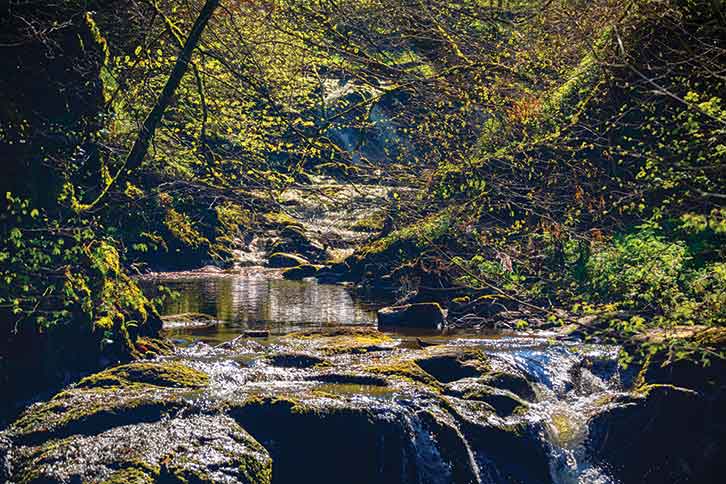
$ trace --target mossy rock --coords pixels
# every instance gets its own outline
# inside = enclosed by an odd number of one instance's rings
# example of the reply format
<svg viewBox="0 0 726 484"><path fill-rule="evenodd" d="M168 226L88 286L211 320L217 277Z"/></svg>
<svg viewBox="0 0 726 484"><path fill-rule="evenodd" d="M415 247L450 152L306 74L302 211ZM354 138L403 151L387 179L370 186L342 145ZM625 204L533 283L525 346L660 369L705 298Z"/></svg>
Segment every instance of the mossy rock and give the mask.
<svg viewBox="0 0 726 484"><path fill-rule="evenodd" d="M307 402L291 398L258 397L249 399L245 404L231 409L230 415L261 443L269 447L273 460L273 473L277 482L301 482L366 484L371 483L429 482L430 469L435 468L436 476L444 482L475 482L463 476L473 477L477 472L471 469L466 447L457 433L443 412L426 416L421 412L410 413L402 408L383 405L359 405L353 400L344 400L331 396L314 398ZM440 454L421 459L420 450L411 440L413 431L419 431L421 439L429 439L422 444L441 449Z"/></svg>
<svg viewBox="0 0 726 484"><path fill-rule="evenodd" d="M445 323L445 313L439 304L434 302L427 302L388 307L378 310L377 317L379 327L403 327L412 328L441 329Z"/></svg>
<svg viewBox="0 0 726 484"><path fill-rule="evenodd" d="M100 432L115 426L159 420L162 416L189 405L189 399L207 385L208 377L203 373L178 363L136 362L107 370L83 379L77 385L58 394L49 401L34 405L27 409L9 428L13 440L28 443L80 433L88 434Z"/></svg>
<svg viewBox="0 0 726 484"><path fill-rule="evenodd" d="M392 338L371 328L337 328L323 333L316 331L291 333L282 340L286 342L291 342L295 345L305 348L313 348L324 355L357 354L390 350L393 342Z"/></svg>
<svg viewBox="0 0 726 484"><path fill-rule="evenodd" d="M302 223L298 220L291 216L283 212L268 212L263 215L266 222L272 226L291 226L296 227L302 229Z"/></svg>
<svg viewBox="0 0 726 484"><path fill-rule="evenodd" d="M522 399L528 402L535 402L537 398L534 388L531 382L524 377L520 375L508 372L491 372L481 378L480 382L498 389L507 390Z"/></svg>
<svg viewBox="0 0 726 484"><path fill-rule="evenodd" d="M479 380L473 379L468 379L448 384L444 393L464 399L483 402L490 406L499 416L508 416L523 411L529 405L523 400L513 393L507 390L499 389L483 384Z"/></svg>
<svg viewBox="0 0 726 484"><path fill-rule="evenodd" d="M106 479L100 482L100 484L153 484L156 482L155 475L137 467L127 467L114 472Z"/></svg>
<svg viewBox="0 0 726 484"><path fill-rule="evenodd" d="M283 278L290 280L301 280L305 278L312 277L316 276L317 272L323 266L318 266L310 264L301 264L295 267L292 267L283 271Z"/></svg>
<svg viewBox="0 0 726 484"><path fill-rule="evenodd" d="M165 387L190 388L202 388L208 384L208 376L204 373L180 363L172 362L136 362L108 369L78 381L77 388L122 387L141 384Z"/></svg>
<svg viewBox="0 0 726 484"><path fill-rule="evenodd" d="M491 406L483 401L462 399L457 397L443 396L447 409L458 422L461 432L466 436L468 444L483 461L489 475L498 477L493 482L552 483L550 471L551 457L548 446L542 439L544 428L542 423L518 418L514 421L490 418L494 413Z"/></svg>
<svg viewBox="0 0 726 484"><path fill-rule="evenodd" d="M168 356L174 352L175 348L172 342L167 339L163 338L139 337L134 342L134 355L138 358L152 358L160 356Z"/></svg>
<svg viewBox="0 0 726 484"><path fill-rule="evenodd" d="M361 232L380 232L384 228L386 217L386 211L379 210L355 221L351 226L351 230Z"/></svg>
<svg viewBox="0 0 726 484"><path fill-rule="evenodd" d="M608 404L604 410L589 420L587 444L593 463L606 467L619 482L659 483L664 482L690 482L709 483L721 482L726 470L726 448L723 438L726 428L726 420L723 415L726 398L722 393L708 396L695 391L668 384L651 384L639 388L629 395L618 397Z"/></svg>
<svg viewBox="0 0 726 484"><path fill-rule="evenodd" d="M269 256L268 261L268 266L275 268L284 268L297 267L303 265L309 265L308 261L304 258L298 255L293 254L289 253L280 252L276 252Z"/></svg>
<svg viewBox="0 0 726 484"><path fill-rule="evenodd" d="M466 348L460 349L453 349L446 347L433 347L426 350L426 356L422 357L416 358L415 362L423 369L441 383L449 383L464 378L477 377L490 370L488 359L484 353L478 349Z"/></svg>
<svg viewBox="0 0 726 484"><path fill-rule="evenodd" d="M134 483L165 482L239 482L253 484L267 484L271 482L272 463L268 452L233 420L224 416L198 415L184 418L174 418L151 423L142 423L117 427L94 435L74 435L64 439L47 441L38 446L19 447L13 454L13 467L17 469L15 477L19 483L43 482Z"/></svg>
<svg viewBox="0 0 726 484"><path fill-rule="evenodd" d="M421 383L440 391L441 386L435 378L420 367L415 361L403 359L398 361L380 363L376 363L365 367L364 370L369 373L402 379L411 382Z"/></svg>

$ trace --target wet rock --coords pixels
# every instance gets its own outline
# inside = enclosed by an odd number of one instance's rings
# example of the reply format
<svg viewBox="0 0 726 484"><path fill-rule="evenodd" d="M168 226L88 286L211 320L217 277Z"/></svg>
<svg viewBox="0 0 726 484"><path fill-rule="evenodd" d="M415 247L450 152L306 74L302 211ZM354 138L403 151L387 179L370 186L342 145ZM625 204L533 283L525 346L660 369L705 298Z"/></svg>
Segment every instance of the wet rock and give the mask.
<svg viewBox="0 0 726 484"><path fill-rule="evenodd" d="M355 483L448 482L475 483L477 471L468 454L465 441L455 427L451 418L439 412L415 411L374 399L363 405L354 400L320 397L312 399L274 398L252 398L233 408L229 414L269 450L273 460L273 474L277 482Z"/></svg>
<svg viewBox="0 0 726 484"><path fill-rule="evenodd" d="M12 444L11 440L7 436L0 434L0 482L9 482L11 475L11 465L10 460Z"/></svg>
<svg viewBox="0 0 726 484"><path fill-rule="evenodd" d="M491 411L489 406L479 401L445 397L446 401L469 445L479 466L481 482L510 483L530 483L547 484L553 482L550 473L550 459L548 447L540 437L544 431L542 425L525 419L520 419L513 423L498 422L489 418Z"/></svg>
<svg viewBox="0 0 726 484"><path fill-rule="evenodd" d="M398 306L386 307L378 311L378 323L379 327L403 327L416 328L441 329L445 323L445 314L441 307L438 303L417 303Z"/></svg>
<svg viewBox="0 0 726 484"><path fill-rule="evenodd" d="M486 357L479 349L470 349L464 348L459 350L443 347L430 347L426 352L424 357L417 358L415 361L421 368L442 383L448 383L465 378L479 376L490 369Z"/></svg>
<svg viewBox="0 0 726 484"><path fill-rule="evenodd" d="M294 267L302 265L309 265L307 260L300 256L294 254L281 252L276 252L269 256L268 263L269 267L277 268Z"/></svg>
<svg viewBox="0 0 726 484"><path fill-rule="evenodd" d="M311 264L303 264L287 269L283 273L283 278L290 280L301 280L308 277L312 277L316 276L318 271L319 267Z"/></svg>
<svg viewBox="0 0 726 484"><path fill-rule="evenodd" d="M327 257L327 252L321 244L310 239L306 234L304 230L299 227L293 226L286 226L280 233L280 239L273 247L274 252L302 254L306 260L305 262L311 261L316 262L324 261Z"/></svg>
<svg viewBox="0 0 726 484"><path fill-rule="evenodd" d="M536 395L532 383L523 376L507 372L492 372L482 377L481 382L485 384L499 389L508 390L520 398L528 402L532 402L536 401Z"/></svg>
<svg viewBox="0 0 726 484"><path fill-rule="evenodd" d="M213 316L201 313L179 313L181 314L167 315L161 317L165 329L184 328L195 328L212 327L220 322Z"/></svg>
<svg viewBox="0 0 726 484"><path fill-rule="evenodd" d="M325 360L314 356L300 353L284 353L282 354L277 354L270 357L269 361L273 366L289 368L308 368L325 362Z"/></svg>
<svg viewBox="0 0 726 484"><path fill-rule="evenodd" d="M723 482L723 477L726 473L726 451L723 441L726 430L723 415L723 393L719 399L709 399L695 391L671 385L654 384L642 387L634 393L616 399L603 411L589 421L587 445L594 461L623 483L640 483L687 482L710 483Z"/></svg>
<svg viewBox="0 0 726 484"><path fill-rule="evenodd" d="M388 386L388 382L383 378L372 376L355 374L339 373L328 373L309 377L310 380L333 384L350 385L377 386Z"/></svg>
<svg viewBox="0 0 726 484"><path fill-rule="evenodd" d="M499 416L509 416L517 412L525 411L527 403L515 394L507 390L500 389L481 383L481 381L473 379L465 379L450 384L446 386L445 394L468 400L480 401L489 405Z"/></svg>
<svg viewBox="0 0 726 484"><path fill-rule="evenodd" d="M90 436L76 435L60 440L51 440L36 446L19 447L13 454L14 474L18 482L42 482L137 483L170 482L270 483L272 463L268 452L233 420L226 416L197 416L173 418L155 422L121 426Z"/></svg>
<svg viewBox="0 0 726 484"><path fill-rule="evenodd" d="M116 426L158 420L163 416L186 406L190 396L197 392L209 382L205 374L178 363L138 362L110 369L83 379L77 385L58 394L49 401L33 405L20 416L8 429L13 442L29 444L36 443L52 438L60 438L75 434L91 434L101 432Z"/></svg>
<svg viewBox="0 0 726 484"><path fill-rule="evenodd" d="M342 261L323 268L319 272L317 276L319 281L324 282L338 282L345 281L350 282L359 280L362 268L357 263L359 257L352 255Z"/></svg>

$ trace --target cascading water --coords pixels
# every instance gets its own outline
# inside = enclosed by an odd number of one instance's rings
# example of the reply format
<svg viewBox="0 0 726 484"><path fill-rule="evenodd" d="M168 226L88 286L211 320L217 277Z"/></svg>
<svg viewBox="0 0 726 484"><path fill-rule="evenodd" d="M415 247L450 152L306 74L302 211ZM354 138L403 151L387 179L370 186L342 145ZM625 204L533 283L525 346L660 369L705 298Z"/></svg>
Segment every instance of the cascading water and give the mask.
<svg viewBox="0 0 726 484"><path fill-rule="evenodd" d="M519 371L528 378L536 382L537 402L530 406L525 418L544 423L543 439L549 444L551 454L550 469L552 480L558 484L613 484L617 482L602 469L590 464L586 445L588 419L595 414L615 395L624 390L617 362L618 348L610 346L576 344L560 342L550 343L541 338L534 340L523 338L506 338L499 341L495 349L488 350L494 360L507 369Z"/></svg>
<svg viewBox="0 0 726 484"><path fill-rule="evenodd" d="M474 424L518 425L524 422L539 430L539 438L549 457L549 472L551 480L558 484L616 484L605 472L590 463L586 446L588 419L599 411L613 396L622 391L621 378L617 363L618 349L610 346L581 344L552 340L549 335L540 333L532 336L510 335L487 338L453 336L442 340L447 345L481 349L488 355L494 370L520 375L532 383L536 392L535 400L527 405L525 411L503 417L489 416L491 422L479 421ZM242 338L213 347L200 343L182 350L180 355L213 377L218 384L209 392L228 399L239 388L288 392L309 391L319 385L306 369L278 368L266 362L266 355L283 350L275 345L265 345ZM394 414L408 435L409 445L404 457L415 470L415 481L423 483L451 482L451 470L443 456L434 431L422 421L417 413L425 404L416 401L412 408L397 399L395 394L378 388L353 385L325 385L324 390L338 394L349 393L369 407L379 406L383 395L387 401L384 407ZM447 425L456 434L462 455L467 455L472 482L495 484L507 481L498 466L497 459L467 440L466 433L456 421L450 421ZM348 312L344 311L338 315L341 321L350 319ZM230 362L230 348L235 356ZM410 482L409 476L401 482Z"/></svg>
<svg viewBox="0 0 726 484"><path fill-rule="evenodd" d="M273 483L286 484L291 482L413 484L503 484L507 483L616 484L605 471L590 463L586 444L588 421L623 389L617 362L618 348L558 341L543 332L523 337L521 333L429 335L425 344L399 333L382 334L372 329L365 310L356 306L340 286L325 286L309 281L295 283L269 278L269 272L257 271L242 278L224 274L177 278L174 284L189 295L174 311L210 310L221 326L170 330L180 346L175 355L162 358L161 363L180 364L200 372L209 380L201 389L188 390L135 384L115 395L113 404L123 416L123 431L91 433L78 446L73 439L57 443L57 452L82 452L63 466L43 468L51 475L110 473L115 466L107 466L101 457L124 454L127 436L146 433L144 426L134 420L135 392L140 391L172 412L167 417L183 428L183 420L202 415L211 422L238 425L256 439L273 462ZM89 403L101 406L94 389L81 386L61 395L73 401L62 407L54 403L49 412ZM281 325L282 330L258 339L246 336L245 328L263 326L269 329ZM208 437L204 428L197 429L202 443L219 433L215 426ZM205 444L200 444L199 462L204 462ZM197 301L191 293L210 299ZM163 442L174 449L179 442ZM152 417L141 414L140 423ZM273 305L285 303L285 311ZM86 455L84 449L100 449Z"/></svg>

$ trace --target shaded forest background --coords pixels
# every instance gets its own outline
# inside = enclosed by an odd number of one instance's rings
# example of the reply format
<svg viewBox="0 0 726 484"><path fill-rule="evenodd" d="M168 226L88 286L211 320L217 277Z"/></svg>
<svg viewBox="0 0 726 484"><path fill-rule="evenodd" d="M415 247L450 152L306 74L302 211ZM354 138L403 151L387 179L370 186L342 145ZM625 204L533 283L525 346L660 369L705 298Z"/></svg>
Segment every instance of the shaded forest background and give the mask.
<svg viewBox="0 0 726 484"><path fill-rule="evenodd" d="M587 325L589 330L650 352L666 349L670 358L692 358L704 363L724 356L717 331L726 321L726 183L726 5L720 0L531 0L511 1L275 0L265 1L127 0L121 1L3 2L0 18L0 151L2 158L0 233L0 373L3 387L22 393L65 380L71 374L150 353L161 325L155 302L146 298L131 276L140 272L232 264L234 250L256 233L287 221L280 195L290 187L309 186L324 175L345 183L377 183L413 189L371 214L369 226L378 234L346 260L332 260L362 286L386 289L406 301L431 288L451 289L442 300L461 324L478 324L515 309L548 322ZM194 26L203 27L199 41L189 44ZM145 136L149 149L136 156ZM180 83L169 93L175 72ZM187 49L190 62L178 62Z"/></svg>

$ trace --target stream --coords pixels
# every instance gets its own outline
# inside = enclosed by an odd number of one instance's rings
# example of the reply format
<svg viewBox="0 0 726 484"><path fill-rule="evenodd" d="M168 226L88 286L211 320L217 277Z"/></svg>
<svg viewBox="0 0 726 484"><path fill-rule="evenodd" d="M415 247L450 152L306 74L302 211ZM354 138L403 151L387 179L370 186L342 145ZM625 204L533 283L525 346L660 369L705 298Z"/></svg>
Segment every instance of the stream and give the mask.
<svg viewBox="0 0 726 484"><path fill-rule="evenodd" d="M609 400L625 390L617 363L617 347L557 341L551 333L476 332L456 331L441 334L391 331L384 334L388 340L359 351L327 351L327 341L301 338L293 341L285 335L297 331L309 335L334 333L341 328L376 328L376 305L355 299L343 285L318 284L314 279L287 281L280 278L279 271L252 267L229 273L194 273L164 274L143 283L150 292L159 283L179 294L163 308L166 314L205 313L214 319L200 326L177 324L167 317L167 334L181 349L175 358L210 375L213 383L205 398L209 402L238 401L253 391L276 398L292 394L315 406L355 406L375 415L373 421L390 421L405 428L404 456L396 464L400 482L543 482L544 477L527 456L515 455L513 465L533 468L514 470L498 461L498 455L478 446L485 428L512 429L531 434L524 446L514 442L509 452L521 452L536 447L545 457L547 480L556 483L616 484L606 471L590 463L586 446L588 420ZM444 393L457 400L454 419L433 404L429 392L406 385L389 385L360 375L355 369L379 362L383 349L397 361L419 358L422 351L433 361L454 351L481 351L486 357L492 374L518 377L531 387L533 394L489 388L493 393L484 399L497 411L482 414L467 401L479 384L468 373L450 369L440 377L435 366L430 367ZM244 426L265 448L272 448L274 482L294 482L295 463L300 457L291 457L287 448L300 442L279 443L280 438L253 421ZM444 437L439 426L449 426L459 444L448 443L453 437ZM380 473L369 476L386 475L390 461L376 460ZM264 337L248 338L243 333L248 330L264 331ZM324 432L330 439L347 430L340 428ZM306 364L305 357L316 363L325 358L325 365ZM429 414L441 421L432 425ZM461 447L458 451L445 446Z"/></svg>

